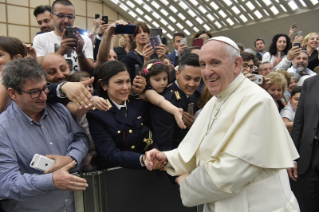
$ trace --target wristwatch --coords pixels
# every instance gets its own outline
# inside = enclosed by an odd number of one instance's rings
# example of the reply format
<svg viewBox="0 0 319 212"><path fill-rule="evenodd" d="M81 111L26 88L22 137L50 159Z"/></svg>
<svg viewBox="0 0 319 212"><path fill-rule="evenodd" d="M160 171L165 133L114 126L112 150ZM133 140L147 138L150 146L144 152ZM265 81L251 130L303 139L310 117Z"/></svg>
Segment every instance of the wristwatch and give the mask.
<svg viewBox="0 0 319 212"><path fill-rule="evenodd" d="M78 57L85 56L85 50L84 50L79 54L78 52L77 55Z"/></svg>

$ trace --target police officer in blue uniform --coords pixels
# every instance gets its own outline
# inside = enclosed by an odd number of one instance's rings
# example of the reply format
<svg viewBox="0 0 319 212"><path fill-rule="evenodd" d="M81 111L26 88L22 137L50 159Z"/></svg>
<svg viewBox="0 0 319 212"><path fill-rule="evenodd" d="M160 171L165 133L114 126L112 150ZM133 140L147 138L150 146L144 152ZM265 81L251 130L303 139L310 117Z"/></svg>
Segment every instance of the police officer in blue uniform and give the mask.
<svg viewBox="0 0 319 212"><path fill-rule="evenodd" d="M161 108L153 105L150 108L150 113L151 123L153 130L155 139L160 150L162 151L167 150L175 149L186 135L194 120L193 114L199 109L197 105L199 100L200 94L197 90L201 80L201 73L198 54L189 53L181 58L178 71L176 71L176 81L171 84L163 93L164 98L171 102L175 106L184 110L183 118L184 122L187 127L186 129L179 128L177 124L173 115L165 111Z"/></svg>
<svg viewBox="0 0 319 212"><path fill-rule="evenodd" d="M143 153L147 150L157 147L152 138L152 134L147 125L147 120L148 108L143 100L139 99L128 99L131 88L131 79L123 64L117 61L109 61L99 66L99 95L107 100L112 106L109 111L91 110L87 113L87 120L88 118L90 132L95 144L98 155L95 161L95 165L106 165L106 167L115 167L120 166L124 168L139 169L144 169Z"/></svg>

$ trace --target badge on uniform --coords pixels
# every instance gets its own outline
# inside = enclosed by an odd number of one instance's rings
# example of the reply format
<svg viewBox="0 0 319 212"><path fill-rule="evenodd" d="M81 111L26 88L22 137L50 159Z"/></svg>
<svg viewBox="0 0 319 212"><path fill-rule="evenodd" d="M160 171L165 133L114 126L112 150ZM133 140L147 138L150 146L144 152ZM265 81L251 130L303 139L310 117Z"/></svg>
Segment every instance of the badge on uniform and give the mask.
<svg viewBox="0 0 319 212"><path fill-rule="evenodd" d="M111 109L113 107L109 100L110 99L106 99L107 104L108 102L109 108L107 109Z"/></svg>
<svg viewBox="0 0 319 212"><path fill-rule="evenodd" d="M141 116L138 116L137 119L141 119Z"/></svg>
<svg viewBox="0 0 319 212"><path fill-rule="evenodd" d="M180 95L178 91L175 91L175 96L177 100L180 100L181 99Z"/></svg>

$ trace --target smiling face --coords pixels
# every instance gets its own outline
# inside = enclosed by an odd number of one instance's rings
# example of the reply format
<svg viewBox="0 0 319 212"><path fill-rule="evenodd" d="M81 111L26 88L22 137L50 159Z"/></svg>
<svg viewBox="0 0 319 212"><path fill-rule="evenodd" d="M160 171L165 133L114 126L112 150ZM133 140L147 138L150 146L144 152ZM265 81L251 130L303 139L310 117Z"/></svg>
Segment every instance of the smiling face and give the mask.
<svg viewBox="0 0 319 212"><path fill-rule="evenodd" d="M149 42L149 33L140 26L139 27L138 31L135 37L134 36L134 40L135 40L137 45L141 45L143 46Z"/></svg>
<svg viewBox="0 0 319 212"><path fill-rule="evenodd" d="M51 83L58 83L62 82L67 81L70 75L70 67L67 63L65 59L60 55L55 53L50 53L52 54L48 54L42 59L42 63L41 63L44 70L46 71L47 75L47 81L49 81Z"/></svg>
<svg viewBox="0 0 319 212"><path fill-rule="evenodd" d="M20 94L16 91L11 88L7 89L10 96L17 104L22 111L30 117L32 117L37 114L41 113L41 112L45 107L46 106L47 94L46 94L42 91L40 95L36 98L32 99L28 93L23 93L26 92L32 92L41 90L45 88L47 84L46 80L43 77L43 79L39 81L33 80L26 80L21 90L25 92Z"/></svg>
<svg viewBox="0 0 319 212"><path fill-rule="evenodd" d="M53 15L53 21L55 28L55 32L58 34L62 33L65 28L65 27L69 26L73 26L75 18L70 20L70 19L66 17L63 19L58 18L56 15ZM54 9L54 13L56 14L73 15L74 15L74 10L73 6L65 6L61 4L57 3L56 2Z"/></svg>
<svg viewBox="0 0 319 212"><path fill-rule="evenodd" d="M150 80L150 84L154 90L158 93L162 93L167 86L168 82L168 77L167 72L163 71L162 72L156 75L151 76L149 80Z"/></svg>
<svg viewBox="0 0 319 212"><path fill-rule="evenodd" d="M295 95L291 97L289 97L290 103L292 107L296 110L297 110L297 108L300 96L300 93L295 93Z"/></svg>
<svg viewBox="0 0 319 212"><path fill-rule="evenodd" d="M309 37L309 38L305 44L308 46L306 47L309 47L313 49L316 49L314 48L318 47L319 39L319 35L317 34L313 34L313 35Z"/></svg>
<svg viewBox="0 0 319 212"><path fill-rule="evenodd" d="M283 52L286 47L287 43L287 41L286 37L282 36L280 37L279 37L276 43L277 52Z"/></svg>
<svg viewBox="0 0 319 212"><path fill-rule="evenodd" d="M184 65L181 71L182 72L176 71L176 79L178 84L180 88L185 94L190 96L191 95L195 92L198 87L200 83L201 78L201 74L200 67L191 66L187 65Z"/></svg>
<svg viewBox="0 0 319 212"><path fill-rule="evenodd" d="M231 82L237 77L240 72L240 68L242 64L242 57L237 57L233 62L230 57L226 52L226 44L222 42L212 40L208 42L201 48L199 56L201 69L202 77L209 91L213 95L217 95L224 91Z"/></svg>
<svg viewBox="0 0 319 212"><path fill-rule="evenodd" d="M124 103L128 98L131 88L131 82L129 74L126 70L124 71L122 71L115 75L110 78L108 85L104 84L102 84L102 88L107 91L107 93L110 99L116 103L120 105L123 105Z"/></svg>
<svg viewBox="0 0 319 212"><path fill-rule="evenodd" d="M292 64L292 66L300 72L304 71L307 68L308 64L308 55L304 52L301 51L299 55L293 59Z"/></svg>
<svg viewBox="0 0 319 212"><path fill-rule="evenodd" d="M268 88L268 91L275 101L279 100L281 99L283 94L283 90L282 85L276 84L274 84Z"/></svg>
<svg viewBox="0 0 319 212"><path fill-rule="evenodd" d="M45 33L43 32L49 32L53 30L54 30L53 20L53 16L52 15L49 11L46 11L42 13L37 15L36 18L38 25L41 31L41 32Z"/></svg>

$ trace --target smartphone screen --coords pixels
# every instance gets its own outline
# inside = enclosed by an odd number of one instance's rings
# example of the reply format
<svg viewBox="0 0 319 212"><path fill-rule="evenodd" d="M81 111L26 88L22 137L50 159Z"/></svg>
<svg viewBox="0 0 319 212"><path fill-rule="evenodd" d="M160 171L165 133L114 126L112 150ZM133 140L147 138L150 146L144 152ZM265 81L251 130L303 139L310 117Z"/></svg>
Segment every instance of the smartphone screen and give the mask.
<svg viewBox="0 0 319 212"><path fill-rule="evenodd" d="M100 14L95 14L95 19L96 19L100 18Z"/></svg>
<svg viewBox="0 0 319 212"><path fill-rule="evenodd" d="M294 46L298 46L300 49L301 44L300 46L300 42L296 42L292 45Z"/></svg>
<svg viewBox="0 0 319 212"><path fill-rule="evenodd" d="M103 24L108 24L108 16L102 16L102 21L105 23Z"/></svg>

